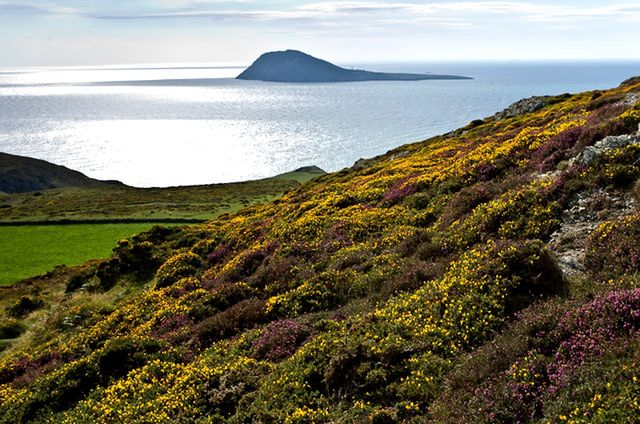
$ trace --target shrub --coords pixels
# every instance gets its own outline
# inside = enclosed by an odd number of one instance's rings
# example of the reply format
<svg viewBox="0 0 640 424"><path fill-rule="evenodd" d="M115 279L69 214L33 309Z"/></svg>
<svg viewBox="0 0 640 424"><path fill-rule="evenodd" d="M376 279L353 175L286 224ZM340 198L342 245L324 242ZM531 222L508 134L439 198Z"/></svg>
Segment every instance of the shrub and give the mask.
<svg viewBox="0 0 640 424"><path fill-rule="evenodd" d="M634 274L640 271L640 214L635 214L620 220L607 222L596 229L589 238L587 242L585 258L585 265L590 274L596 279L602 282L618 278L626 274Z"/></svg>
<svg viewBox="0 0 640 424"><path fill-rule="evenodd" d="M464 188L454 195L444 208L441 215L440 222L443 228L448 226L458 219L469 213L476 207L493 199L498 193L495 184L481 182L469 187Z"/></svg>
<svg viewBox="0 0 640 424"><path fill-rule="evenodd" d="M285 291L299 275L311 274L309 268L301 260L280 254L276 255L274 254L264 259L260 265L255 271L246 281L252 286L262 290L266 290L264 294L268 295L284 289Z"/></svg>
<svg viewBox="0 0 640 424"><path fill-rule="evenodd" d="M10 316L19 318L27 315L34 311L39 309L44 306L44 301L40 298L29 295L24 295L19 298L13 305L9 306L7 311Z"/></svg>
<svg viewBox="0 0 640 424"><path fill-rule="evenodd" d="M71 275L68 280L65 289L65 293L71 293L77 290L90 280L96 273L96 268L88 268L90 269L85 269Z"/></svg>
<svg viewBox="0 0 640 424"><path fill-rule="evenodd" d="M38 380L31 386L30 395L22 403L14 405L8 410L4 410L4 418L9 422L42 422L50 420L52 414L72 407L98 385L107 385L116 378L122 377L133 369L140 367L150 360L161 348L157 341L132 337L111 339L102 349L78 361L66 364L61 367L54 373Z"/></svg>
<svg viewBox="0 0 640 424"><path fill-rule="evenodd" d="M265 312L265 301L256 299L246 299L215 315L197 324L194 331L194 335L201 346L209 346L212 342L228 338L237 334L241 331L252 327L265 321L266 317Z"/></svg>
<svg viewBox="0 0 640 424"><path fill-rule="evenodd" d="M172 338L175 334L183 331L189 328L193 325L193 321L187 314L173 314L164 317L154 323L151 333L153 337L162 340Z"/></svg>
<svg viewBox="0 0 640 424"><path fill-rule="evenodd" d="M262 332L259 338L254 341L252 345L252 349L256 358L261 359L266 359L272 361L278 361L286 358L292 355L307 338L310 334L310 329L306 326L288 318L283 320L274 321L269 324Z"/></svg>
<svg viewBox="0 0 640 424"><path fill-rule="evenodd" d="M598 410L604 406L612 381L603 378L602 372L617 368L617 374L626 374L637 381L637 372L632 371L634 351L637 347L630 343L640 330L640 289L607 293L582 304L576 302L566 303L555 301L535 306L522 313L512 329L489 345L466 357L460 367L449 375L445 391L431 409L437 422L454 422L474 420L481 422L529 422L533 421L558 422L561 415L591 422L595 411L602 415L619 414L619 422L626 422L638 412L633 409L618 410L620 403L631 405L637 396L633 391L616 393L617 398L608 405L608 409ZM624 357L631 346L630 356Z"/></svg>
<svg viewBox="0 0 640 424"><path fill-rule="evenodd" d="M148 360L150 355L156 353L160 350L161 346L160 342L152 339L148 339L130 338L126 337L113 339L106 343L104 347L99 351L95 359L97 366L100 378L105 382L113 378L118 378L124 376L131 370L139 367L145 364Z"/></svg>
<svg viewBox="0 0 640 424"><path fill-rule="evenodd" d="M638 129L638 125L640 122L640 109L636 108L629 110L621 115L620 118L624 124L630 131L634 131Z"/></svg>
<svg viewBox="0 0 640 424"><path fill-rule="evenodd" d="M384 194L382 199L382 203L388 206L394 205L403 199L417 192L417 186L410 176L393 183Z"/></svg>
<svg viewBox="0 0 640 424"><path fill-rule="evenodd" d="M605 107L608 105L618 102L624 99L624 95L620 93L608 94L603 95L600 91L598 96L597 94L593 99L589 105L588 103L587 110L591 111Z"/></svg>
<svg viewBox="0 0 640 424"><path fill-rule="evenodd" d="M161 265L158 258L154 256L154 253L157 248L149 241L141 241L143 242L129 243L118 250L117 256L120 262L120 268L122 272L127 273L133 272L143 277L150 275Z"/></svg>
<svg viewBox="0 0 640 424"><path fill-rule="evenodd" d="M428 243L432 241L431 232L424 230L417 230L412 233L408 236L403 239L396 248L397 253L402 257L407 257L412 255L416 253L418 247L425 243ZM357 252L361 254L363 253Z"/></svg>
<svg viewBox="0 0 640 424"><path fill-rule="evenodd" d="M193 304L189 315L196 321L202 321L244 300L254 298L260 293L256 289L243 282L229 283L226 282L221 285L214 285L209 295L204 296ZM204 282L202 287L211 289L211 282ZM171 286L170 293L176 286Z"/></svg>
<svg viewBox="0 0 640 424"><path fill-rule="evenodd" d="M221 244L215 249L210 253L209 253L207 257L207 261L208 265L212 266L220 263L224 261L231 252L231 250L226 244Z"/></svg>
<svg viewBox="0 0 640 424"><path fill-rule="evenodd" d="M182 228L176 227L168 227L157 225L155 225L148 230L133 237L132 240L133 243L142 242L150 242L155 245L158 245L169 240L174 237L180 234Z"/></svg>
<svg viewBox="0 0 640 424"><path fill-rule="evenodd" d="M0 339L13 339L19 337L25 330L25 326L20 321L16 320L10 320L12 319L0 322Z"/></svg>
<svg viewBox="0 0 640 424"><path fill-rule="evenodd" d="M408 206L412 208L420 210L425 209L431 204L433 197L433 193L427 193L419 192L408 198Z"/></svg>
<svg viewBox="0 0 640 424"><path fill-rule="evenodd" d="M380 291L383 297L389 297L398 293L417 289L426 283L442 276L446 270L449 261L444 258L439 260L430 262L416 261L417 260L410 261L405 265L393 276L385 281Z"/></svg>
<svg viewBox="0 0 640 424"><path fill-rule="evenodd" d="M228 267L221 277L223 279L230 281L246 278L252 275L265 260L274 250L274 246L266 246L255 249L249 249L234 260L234 266L229 269Z"/></svg>
<svg viewBox="0 0 640 424"><path fill-rule="evenodd" d="M98 266L95 274L99 280L99 285L102 290L106 291L110 290L114 286L121 274L120 261L116 256L106 261L101 262Z"/></svg>
<svg viewBox="0 0 640 424"><path fill-rule="evenodd" d="M329 277L326 281L322 281L315 279L309 282L304 282L296 287L284 293L271 297L267 302L267 311L270 315L276 317L281 316L294 317L309 312L315 312L324 310L336 305L341 293L338 287L331 287L331 277L337 275L334 273L325 276Z"/></svg>
<svg viewBox="0 0 640 424"><path fill-rule="evenodd" d="M158 270L156 274L157 281L155 286L158 288L168 287L182 278L187 277L196 273L201 264L200 257L194 253L190 252L180 253L172 257L163 264Z"/></svg>
<svg viewBox="0 0 640 424"><path fill-rule="evenodd" d="M561 160L568 159L570 151L580 138L584 131L584 127L583 126L572 127L556 135L537 149L532 154L532 165L536 166L538 171L551 171Z"/></svg>

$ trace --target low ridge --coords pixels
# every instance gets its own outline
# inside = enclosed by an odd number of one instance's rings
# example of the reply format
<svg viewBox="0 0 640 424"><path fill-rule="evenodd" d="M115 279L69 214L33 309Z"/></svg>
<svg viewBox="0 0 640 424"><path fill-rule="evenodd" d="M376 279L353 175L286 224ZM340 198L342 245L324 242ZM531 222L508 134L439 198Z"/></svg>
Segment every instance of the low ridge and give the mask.
<svg viewBox="0 0 640 424"><path fill-rule="evenodd" d="M72 187L94 187L103 186L107 184L122 184L116 181L102 181L88 177L80 172L42 160L27 157L8 154L0 152L0 191L7 193L17 193L35 191L55 188Z"/></svg>

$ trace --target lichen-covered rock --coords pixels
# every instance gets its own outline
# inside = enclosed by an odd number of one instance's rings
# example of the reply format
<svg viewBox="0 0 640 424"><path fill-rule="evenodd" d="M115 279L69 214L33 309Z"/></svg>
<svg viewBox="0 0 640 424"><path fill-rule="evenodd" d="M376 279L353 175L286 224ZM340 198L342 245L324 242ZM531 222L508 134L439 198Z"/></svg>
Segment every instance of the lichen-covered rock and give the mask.
<svg viewBox="0 0 640 424"><path fill-rule="evenodd" d="M640 143L640 135L636 134L634 135L625 134L627 135L613 136L609 136L597 142L592 146L585 147L585 150L570 160L570 164L576 164L588 165L594 161L601 154L608 150L624 147L631 144L636 144Z"/></svg>
<svg viewBox="0 0 640 424"><path fill-rule="evenodd" d="M549 104L553 96L536 96L519 100L502 111L495 114L494 117L497 120L502 120L534 112Z"/></svg>

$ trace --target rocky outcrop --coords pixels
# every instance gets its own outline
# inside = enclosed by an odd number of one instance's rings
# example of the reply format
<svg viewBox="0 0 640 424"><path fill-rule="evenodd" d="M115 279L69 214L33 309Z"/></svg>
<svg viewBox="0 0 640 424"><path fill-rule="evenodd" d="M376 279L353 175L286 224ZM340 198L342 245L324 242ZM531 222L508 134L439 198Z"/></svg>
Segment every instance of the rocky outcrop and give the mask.
<svg viewBox="0 0 640 424"><path fill-rule="evenodd" d="M601 224L606 221L616 219L630 214L637 210L637 201L630 191L619 190L610 192L600 188L600 189L580 192L563 214L560 228L552 235L548 247L556 254L559 265L565 275L570 276L584 276L585 269L583 264L586 245L586 241L591 233ZM569 161L569 165L574 164L590 165L598 156L609 150L640 143L640 128L638 133L616 136L608 136L592 145L587 147L580 153ZM552 179L558 175L558 171L539 175L538 179Z"/></svg>
<svg viewBox="0 0 640 424"><path fill-rule="evenodd" d="M576 197L567 210L563 212L560 228L552 234L548 247L555 253L560 267L565 276L574 277L584 276L585 269L584 264L584 257L586 249L586 241L592 232L601 224L606 221L616 219L633 213L637 207L636 200L629 191L613 191L609 192L599 188L599 189L580 192Z"/></svg>
<svg viewBox="0 0 640 424"><path fill-rule="evenodd" d="M552 96L536 96L519 100L502 111L495 114L493 119L501 120L534 112L548 105L554 97Z"/></svg>
<svg viewBox="0 0 640 424"><path fill-rule="evenodd" d="M624 147L631 144L636 144L640 143L640 135L636 134L635 135L631 135L609 136L597 142L592 146L586 147L583 152L582 152L570 160L569 164L578 164L587 165L593 162L598 156L607 151L613 149Z"/></svg>

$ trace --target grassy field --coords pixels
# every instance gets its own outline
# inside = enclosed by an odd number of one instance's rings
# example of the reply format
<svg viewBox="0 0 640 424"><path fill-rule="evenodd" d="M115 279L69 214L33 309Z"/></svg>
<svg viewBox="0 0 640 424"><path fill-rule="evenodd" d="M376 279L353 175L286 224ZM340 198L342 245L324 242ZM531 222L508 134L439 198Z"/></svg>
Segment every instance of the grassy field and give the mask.
<svg viewBox="0 0 640 424"><path fill-rule="evenodd" d="M49 271L58 265L75 265L90 259L107 257L119 239L130 237L155 225L177 225L169 221L211 219L221 214L234 212L247 205L269 201L324 172L316 168L304 168L296 171L261 180L224 184L163 188L136 188L124 186L84 187L74 187L13 194L0 194L0 285L6 285ZM54 224L59 221L72 221L66 224ZM139 221L125 223L120 220Z"/></svg>
<svg viewBox="0 0 640 424"><path fill-rule="evenodd" d="M265 202L272 200L289 190L323 173L318 168L303 168L302 170L291 172L266 179L236 183L160 188L137 188L125 186L85 187L73 187L7 195L0 195L0 223L11 223L28 221L93 220L134 219L138 220L211 219L223 213L232 213L249 204Z"/></svg>
<svg viewBox="0 0 640 424"><path fill-rule="evenodd" d="M149 223L135 223L133 224L96 224L11 226L0 227L0 265L0 285L7 285L23 279L50 271L55 265L73 265L85 262L90 259L107 257L118 240L129 237L150 228L153 224Z"/></svg>

